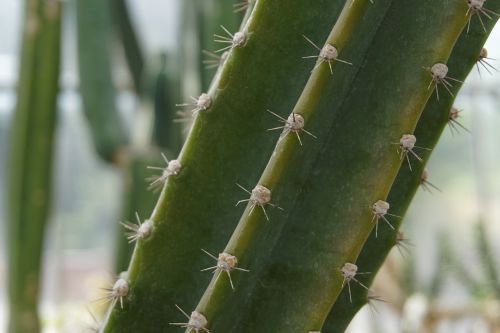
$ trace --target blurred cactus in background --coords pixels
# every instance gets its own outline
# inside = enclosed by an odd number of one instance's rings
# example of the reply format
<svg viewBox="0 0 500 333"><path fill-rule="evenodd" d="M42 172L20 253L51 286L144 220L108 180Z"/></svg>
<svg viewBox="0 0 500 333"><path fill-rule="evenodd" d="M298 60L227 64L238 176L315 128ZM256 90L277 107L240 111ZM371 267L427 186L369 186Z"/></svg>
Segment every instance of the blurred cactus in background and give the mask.
<svg viewBox="0 0 500 333"><path fill-rule="evenodd" d="M80 93L82 108L97 156L121 174L121 217L115 228L114 280L103 292L107 310L94 332L260 332L343 333L363 305L385 299L371 286L392 248L407 256L408 240L399 228L418 188L440 191L430 179L425 165L448 124L456 131L468 131L459 121L454 99L472 69L489 58L483 47L499 16L500 1L368 0L320 0L313 3L301 0L181 0L180 26L176 52L146 54L126 0L73 0L63 4L55 0L25 0L25 16L16 112L12 122L9 161L9 332L41 332L37 306L44 232L50 206L50 191L60 63L61 13L75 21ZM474 238L487 276L479 282L468 279L464 282L474 292L489 284L488 290L498 298L500 285L494 251L481 218ZM125 116L118 106L117 67L126 67L126 88L134 97L136 105L132 116ZM413 261L409 261L406 272L395 273L394 280L410 293L415 293ZM443 235L439 262L454 262L460 272L465 271ZM444 270L441 266L427 293L430 299L440 292ZM433 330L432 309L426 313L426 329ZM393 306L403 314L403 302Z"/></svg>
<svg viewBox="0 0 500 333"><path fill-rule="evenodd" d="M17 89L17 103L10 136L8 209L9 213L9 232L7 238L9 242L9 300L10 318L8 328L9 332L37 332L41 329L37 313L38 305L40 266L45 224L50 213L53 140L55 130L60 62L61 6L58 1L27 0L25 4L19 79Z"/></svg>

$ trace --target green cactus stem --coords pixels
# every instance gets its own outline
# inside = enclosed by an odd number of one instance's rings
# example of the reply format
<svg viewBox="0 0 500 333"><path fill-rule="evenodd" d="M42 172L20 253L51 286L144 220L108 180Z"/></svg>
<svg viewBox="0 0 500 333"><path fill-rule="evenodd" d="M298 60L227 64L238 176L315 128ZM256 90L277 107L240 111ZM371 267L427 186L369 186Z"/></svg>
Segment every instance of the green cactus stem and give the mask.
<svg viewBox="0 0 500 333"><path fill-rule="evenodd" d="M150 188L146 179L152 177L153 172L147 167L152 166L164 165L164 162L159 152L154 151L146 153L133 153L129 154L127 163L124 168L124 195L122 211L122 222L136 223L136 213L144 220L147 215L154 207L156 194ZM116 227L117 231L115 267L115 272L119 273L127 270L134 247L133 243L126 235L130 230L124 229L123 225L117 223Z"/></svg>
<svg viewBox="0 0 500 333"><path fill-rule="evenodd" d="M40 281L40 270L44 235L51 204L51 184L54 130L56 122L58 83L60 64L60 26L61 4L57 1L26 0L25 5L20 71L17 92L17 103L12 125L9 160L10 173L9 178L9 272L8 280L10 316L8 331L19 333L33 333L41 331L38 316L38 301Z"/></svg>
<svg viewBox="0 0 500 333"><path fill-rule="evenodd" d="M99 0L76 0L77 27L78 33L77 37L79 57L78 62L80 81L80 90L84 113L87 117L95 148L100 157L107 161L117 164L123 163L123 148L127 142L127 136L115 104L115 91L111 73L110 52L112 24L111 9L111 2Z"/></svg>
<svg viewBox="0 0 500 333"><path fill-rule="evenodd" d="M198 312L205 315L212 330L247 332L319 331L344 283L341 270L346 263L354 263L374 225L371 207L375 201L386 199L401 163L394 144L404 133L412 133L423 109L432 92L428 87L431 78L430 73L422 68L446 61L462 29L466 24L466 4L437 4L433 1L424 1L416 5L405 0L392 3L380 26L372 26L377 32L349 94L343 101L336 120L329 128L328 138L314 164L297 201L293 207L283 205L289 212L285 226L271 254L267 256L264 269L252 275L239 274L235 285L242 285L244 297L240 294L229 301L219 285L223 282L213 280L197 308ZM253 265L248 265L248 258L257 255L247 246L246 234L233 236L225 251L238 257L243 267L253 270ZM267 168L259 182L275 192L280 176L263 183ZM345 11L347 22L355 9L359 2L346 5ZM244 303L243 316L234 315L235 304ZM251 290L244 289L250 279L260 282ZM259 224L254 227L260 232L265 229L268 236L273 229ZM279 144L271 160L285 150ZM345 38L351 43L358 43L343 29ZM310 132L321 133L312 120ZM260 251L270 245L263 241L259 245ZM282 196L278 193L275 200L282 205ZM344 11L336 25L341 27ZM343 48L343 53L349 60L350 53ZM411 49L406 47L409 40L414 45ZM306 85L304 93L311 93ZM373 7L379 6L384 2L379 1ZM259 242L252 240L252 247ZM332 80L336 80L335 71Z"/></svg>
<svg viewBox="0 0 500 333"><path fill-rule="evenodd" d="M155 332L159 325L166 332L174 332L179 329L169 325L179 314L175 304L187 309L194 308L210 278L209 274L191 274L206 267L206 255L201 252L202 247L210 251L222 248L233 230L242 210L234 208L235 199L244 194L235 183L252 184L256 182L273 148L277 136L265 131L275 119L265 110L290 110L298 97L313 65L300 57L311 53L311 48L300 35L307 34L312 40L323 40L335 20L335 12L339 13L340 5L331 1L319 1L317 6L311 7L302 1L294 0L285 6L271 2L258 3L244 30L248 37L243 47L233 49L208 93L211 98L211 105L207 110L199 112L187 141L178 159L183 167L178 176L169 178L151 218L155 224L155 232L150 239L138 243L129 268L130 292L123 309L115 307L105 323L104 332ZM270 45L286 45L286 48L277 47L270 53Z"/></svg>
<svg viewBox="0 0 500 333"><path fill-rule="evenodd" d="M474 67L483 46L488 36L497 21L495 20L485 22L487 33L485 33L479 23L472 25L469 32L463 31L455 46L448 62L451 76L463 81ZM419 120L415 133L420 145L430 148L435 147L441 134L449 122L449 114L455 98L448 94L444 94L438 102L434 95L428 102ZM373 274L360 278L365 285L370 286L377 272L383 263L389 252L398 243L398 231L401 221L396 219L392 222L396 230L387 230L376 237L373 231L357 260L360 267ZM420 164L415 163L413 172L402 166L391 189L388 200L394 209L394 214L404 217L414 195L424 180L422 177L426 162L432 151L422 151L421 156L425 163ZM345 289L337 300L328 317L321 331L326 333L343 332L358 310L367 303L367 293L364 289L353 295L352 304ZM455 84L451 89L452 93L456 96L462 84ZM496 3L491 9L496 11L500 10L500 4Z"/></svg>
<svg viewBox="0 0 500 333"><path fill-rule="evenodd" d="M126 0L112 0L111 6L115 25L115 29L121 41L130 74L131 74L133 85L137 94L141 95L144 89L144 60L142 48L138 39Z"/></svg>

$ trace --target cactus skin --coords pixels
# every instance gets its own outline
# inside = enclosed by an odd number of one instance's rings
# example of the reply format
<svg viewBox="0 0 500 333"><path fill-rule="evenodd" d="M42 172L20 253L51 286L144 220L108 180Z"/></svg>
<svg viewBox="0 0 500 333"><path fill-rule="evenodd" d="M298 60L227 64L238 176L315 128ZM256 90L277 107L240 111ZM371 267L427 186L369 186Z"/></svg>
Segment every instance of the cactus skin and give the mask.
<svg viewBox="0 0 500 333"><path fill-rule="evenodd" d="M391 1L383 1L377 8L370 8L369 3L360 1L352 5L346 4L326 42L337 47L340 52L339 58L346 58L356 65L351 66L344 64L332 64L333 76L328 65L323 64L315 68L293 111L303 116L306 121L306 129L317 135L316 140L303 135L303 148L295 136L290 134L278 143L272 156L258 183L268 187L273 193L274 200L285 209L285 213L273 213L270 209L271 223L267 222L261 212L246 210L224 251L237 256L242 267L249 268L250 272L244 275L236 274L233 278L237 287L235 292L227 288L227 280L222 278L213 279L195 310L206 315L209 320L211 329L215 331L239 331L234 326L238 319L237 313L243 314L247 309L245 303L260 277L260 267L265 264L282 231L284 223L288 223L287 217L301 192L308 184L310 174L314 172L314 163L329 135L330 126L338 115L337 111L348 94L350 85L358 73L365 54L370 46L376 31L372 26L378 26L383 19ZM359 41L354 48L348 43L351 39ZM308 54L313 54L317 51L311 47ZM275 120L271 119L269 127L274 127ZM310 66L314 68L315 62L311 61ZM224 309L233 309L230 313ZM340 10L344 3L339 3Z"/></svg>
<svg viewBox="0 0 500 333"><path fill-rule="evenodd" d="M339 6L336 2L320 0L314 8L300 0L293 0L284 8L279 3L260 1L246 27L252 33L244 47L232 51L210 92L214 102L209 110L200 113L180 156L180 161L184 167L178 176L169 180L151 217L155 224L155 233L150 240L138 243L129 268L130 292L123 309L115 308L110 314L102 332L156 332L159 326L166 332L178 332L177 328L167 325L180 315L174 304L186 309L194 308L210 278L210 274L191 274L205 267L207 262L201 248L214 252L224 246L241 212L234 208L235 200L244 194L234 183L255 184L272 149L277 136L265 132L275 120L265 110L290 110L300 93L313 65L300 58L304 55L311 54L311 48L300 36L305 33L314 40L324 40L326 33L336 20L332 15ZM269 45L281 45L285 40L288 48L277 48L270 53Z"/></svg>
<svg viewBox="0 0 500 333"><path fill-rule="evenodd" d="M313 158L299 161L299 146L292 136L280 142L268 165L276 164L264 172L262 179L270 179L264 185L278 192L274 202L287 208L285 215L271 214L270 238L280 235L278 241L253 236L264 229L264 215L257 210L250 216L248 207L235 232L237 241L228 245L242 258L240 266L254 270L246 264L253 253L244 252L250 247L265 249L268 244L271 255L262 257L255 273L235 276L237 288L250 284L249 290L238 300L226 301L227 290L221 288L223 278L211 283L197 309L207 317L211 331L274 332L319 330L342 287L340 269L345 262L354 262L373 227L370 204L387 196L401 163L391 142L397 142L402 133L412 133L431 92L427 87L431 76L421 68L446 61L466 21L466 3L438 3L428 0L417 5L410 1L376 3L373 8L391 5L381 24L364 29L377 34L367 50L358 55L364 61L354 69L336 69L332 80L343 90L333 124L313 114L305 115L309 131L324 134L317 148L313 148L313 140L304 141L308 149L317 150ZM210 93L220 88L211 109L199 115L180 157L184 168L178 177L169 179L151 218L156 224L156 233L152 239L138 244L129 271L131 289L123 310L116 308L110 312L104 332L153 331L159 327L168 331L167 323L174 309L166 304L179 304L187 310L203 282L195 272L207 265L201 265L199 247L214 251L220 248L218 235L207 236L212 230L228 232L229 228L221 223L232 221L231 211L220 206L220 199L237 197L227 184L235 180L236 168L247 177L245 185L252 186L259 164L249 157L251 150L246 151L253 170L230 154L231 146L206 134L228 139L240 150L242 141L252 139L249 146L265 156L268 151L258 144L247 128L259 130L251 116L259 113L260 107L246 112L234 105L242 101L229 98L233 84L245 66L251 69L256 64L242 61L263 39L256 26L245 47L233 52ZM258 1L248 26L261 25L266 28L266 22L260 15L275 13L273 20L289 20L286 9L308 14L316 7L309 4L307 10L297 11L298 3L287 3L288 9L276 2ZM351 15L342 15L337 26L346 25L338 30L342 54L355 57L357 40L345 32L364 20L350 20ZM299 103L327 105L321 98L325 89L310 89L308 84ZM297 181L301 191L295 192L296 200L287 201L283 188ZM227 112L220 119L224 104L248 117L238 122ZM337 81L341 73L356 70L354 84ZM324 65L313 71L311 80L320 80L330 74ZM208 150L220 159L225 170L218 170L210 163L212 156L202 156ZM353 17L360 18L366 5L357 0L347 12L361 11ZM283 177L290 169L298 170L297 174L307 171L300 179ZM266 61L272 66L272 52L267 52ZM318 37L310 36L302 26L301 32L317 42ZM255 222L254 226L243 228L245 221ZM247 91L254 101L259 99L253 91ZM272 111L291 110L281 105L278 110L268 106ZM260 55L253 53L254 57L246 60L256 61ZM223 152L218 150L214 142L225 148ZM282 231L280 218L287 221ZM227 129L239 125L233 134ZM266 34L282 37L267 29ZM216 119L226 122L222 129ZM203 181L209 177L213 187ZM209 192L213 201L205 199ZM330 197L331 202L325 202L324 197ZM245 311L233 311L243 306Z"/></svg>
<svg viewBox="0 0 500 333"><path fill-rule="evenodd" d="M149 183L144 180L152 175L152 171L146 168L149 166L160 166L165 163L162 158L159 152L153 150L152 152L142 153L133 152L129 154L127 163L124 167L124 193L122 213L122 221L136 222L136 211L143 221L146 218L148 213L154 208L156 194L149 189ZM135 245L130 243L124 234L125 231L123 226L117 223L116 227L117 231L115 267L115 273L126 271Z"/></svg>
<svg viewBox="0 0 500 333"><path fill-rule="evenodd" d="M153 141L155 145L167 150L173 156L177 156L182 146L182 128L175 121L176 117L175 98L178 98L180 94L179 90L179 75L178 70L172 63L171 57L165 53L161 53L159 57L159 69L155 79L153 93L154 106Z"/></svg>
<svg viewBox="0 0 500 333"><path fill-rule="evenodd" d="M78 37L77 35L79 57L78 62L80 81L80 91L82 98L83 110L89 122L90 129L96 150L100 157L109 162L120 164L123 156L121 148L127 144L127 137L122 123L115 106L115 92L112 80L110 58L110 32L112 27L111 2L99 0L77 0L76 5Z"/></svg>
<svg viewBox="0 0 500 333"><path fill-rule="evenodd" d="M431 76L421 68L447 59L466 21L464 3L436 5L433 1L423 1L417 6L407 1L393 2L368 52L348 98L344 99L339 117L329 129L329 136L294 207L285 207L289 212L288 219L277 244L268 258L263 272L255 274L250 278L261 282L252 291L245 291L243 316L239 317L232 312L234 326L219 326L221 311L212 311L225 297L215 283L209 286L206 293L214 294L212 302L203 299L196 310L205 314L213 330L244 332L274 332L319 330L342 286L341 268L345 262L354 262L373 226L370 205L386 197L401 163L393 145L403 133L412 133L418 119L431 93L427 88ZM256 255L245 248L241 265L252 270L254 266L246 264L245 257ZM239 285L250 283L248 275L241 275ZM222 305L222 311L235 308L230 303ZM233 248L237 255L243 252L237 243ZM260 243L260 249L266 248L267 243ZM405 47L408 41L412 42L412 48ZM373 82L385 82L377 87ZM331 191L340 185L340 190Z"/></svg>
<svg viewBox="0 0 500 333"><path fill-rule="evenodd" d="M50 208L51 183L54 129L56 120L58 85L60 62L60 16L61 6L58 1L49 1L27 0L25 4L25 16L16 108L12 123L9 168L9 252L9 298L10 314L8 331L19 333L34 333L40 330L37 310L40 276L40 269L44 232Z"/></svg>
<svg viewBox="0 0 500 333"><path fill-rule="evenodd" d="M463 31L455 46L448 62L451 76L463 81L476 64L477 57L497 20L489 20L485 23L488 33L484 33L483 29L479 24L471 26L469 33ZM441 134L448 124L448 115L455 98L447 94L440 97L438 102L435 95L430 98L417 125L414 135L418 138L420 146L431 148L435 147ZM374 273L359 278L365 285L370 286L378 271L390 251L396 244L397 233L402 220L394 220L393 224L396 230L387 229L376 238L373 231L363 248L357 260L359 266L365 270ZM404 216L420 184L420 177L431 152L422 150L421 156L425 163L420 164L415 163L413 173L403 166L400 170L390 192L388 199L394 209L393 213L400 216ZM367 292L360 289L358 293L354 295L351 304L347 290L343 290L331 311L322 329L324 333L343 332L359 309L367 303ZM455 96L459 91L461 84L457 83L451 89ZM497 2L491 9L495 11L500 10L500 3ZM490 2L490 6L494 3Z"/></svg>
<svg viewBox="0 0 500 333"><path fill-rule="evenodd" d="M132 18L131 19L126 0L112 0L113 17L114 19L115 29L120 37L128 67L130 73L132 78L132 82L135 90L139 96L144 90L143 84L144 62L143 52L135 31Z"/></svg>
<svg viewBox="0 0 500 333"><path fill-rule="evenodd" d="M199 72L201 76L201 82L202 90L204 91L208 90L213 77L213 70L205 70L205 66L202 62L205 57L200 51L203 50L215 51L221 47L219 43L214 42L214 33L221 34L220 24L232 32L238 30L239 17L233 13L234 10L231 1L209 0L196 0L197 20L196 33L198 37L200 49L198 53L201 61L198 62Z"/></svg>

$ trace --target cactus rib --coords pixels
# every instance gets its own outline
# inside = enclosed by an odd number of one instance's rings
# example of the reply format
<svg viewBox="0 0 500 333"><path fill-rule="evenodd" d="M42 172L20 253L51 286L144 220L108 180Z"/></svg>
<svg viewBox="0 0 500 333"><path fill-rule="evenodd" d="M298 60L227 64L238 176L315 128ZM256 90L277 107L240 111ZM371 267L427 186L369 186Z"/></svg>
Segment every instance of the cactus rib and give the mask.
<svg viewBox="0 0 500 333"><path fill-rule="evenodd" d="M321 145L328 136L328 125L334 120L336 113L332 111L327 101L337 102L335 98L342 99L347 93L346 89L339 89L333 84L336 79L347 85L352 82L360 66L346 66L337 73L336 63L319 65L322 60L318 58L318 64L314 66L312 73L291 115L302 115L307 127L309 121L314 120L322 124L312 131L317 135L317 139L305 139L304 146L300 147L301 143L295 136L287 135L285 130L258 183L276 192L277 204L283 206L286 212L299 195L303 179L312 165L302 166L304 161L313 161ZM195 310L214 320L209 326L215 331L231 331L240 311L225 312L224 309L243 307L244 299L242 295L246 295L254 286L259 268L266 260L266 256L271 252L286 219L281 212L277 212L269 224L263 222L266 218L264 213L251 213L252 206L248 205L224 251L236 255L251 271L244 279L236 275L233 281L240 281L234 293L226 288L226 282L213 279ZM380 24L391 1L386 1L385 5L370 13L366 14L369 4L360 1L352 6L346 5L326 41L325 45L334 45L342 52L348 45L349 37L361 35L365 35L357 49L361 54L353 58L361 61L363 52L368 48L375 33L369 24ZM367 22L357 25L364 16ZM332 79L329 65L334 66ZM369 27L372 33L365 33Z"/></svg>
<svg viewBox="0 0 500 333"><path fill-rule="evenodd" d="M50 210L53 140L56 118L59 70L60 66L60 19L61 5L56 1L26 0L25 5L25 16L16 109L13 117L10 146L9 204L8 210L9 218L9 303L10 309L9 332L32 333L40 331L37 309L40 279L40 269L44 232Z"/></svg>
<svg viewBox="0 0 500 333"><path fill-rule="evenodd" d="M77 0L76 4L77 24L77 39L79 56L78 63L83 111L88 120L93 141L97 153L105 160L116 164L120 164L122 156L121 152L128 139L120 117L115 104L115 91L113 83L109 56L110 32L112 26L111 5L110 1L92 0Z"/></svg>
<svg viewBox="0 0 500 333"><path fill-rule="evenodd" d="M392 143L404 133L412 133L431 92L428 88L429 76L421 67L447 60L460 33L466 23L464 3L436 3L430 0L420 2L396 1L392 3L356 78L355 88L344 101L338 118L329 130L329 137L315 163L306 186L294 207L283 206L289 210L288 219L277 243L262 272L253 278L261 282L252 290L245 293L247 297L244 314L230 330L240 332L264 332L307 331L320 329L342 286L341 268L347 262L354 263L363 245L373 228L371 204L386 197L401 163ZM208 306L205 312L213 330L218 327L218 316L212 317ZM245 275L239 284L248 283ZM245 262L246 267L253 271L253 266ZM408 41L412 42L412 48L405 47ZM359 264L360 271L369 271ZM374 82L385 82L376 86Z"/></svg>
<svg viewBox="0 0 500 333"><path fill-rule="evenodd" d="M464 80L473 68L484 43L495 24L496 20L487 22L487 34L483 33L482 26L473 26L469 32L463 30L461 35L454 47L448 63L454 77ZM437 101L434 97L429 100L418 122L415 134L423 145L430 148L434 147L446 126L448 122L449 111L455 98L449 94ZM425 167L425 162L416 166L413 172L403 167L399 171L396 179L390 191L389 198L397 215L404 216L416 191L421 183L421 175ZM358 263L368 271L377 272L391 249L396 245L398 230L401 220L395 225L396 230L385 233L377 238L373 231L365 244L358 258ZM327 333L344 331L356 313L367 301L367 293L361 290L350 303L348 297L348 293L344 290L335 303L329 314L322 331ZM370 285L375 276L374 274L363 279L364 284ZM462 85L458 84L451 89L455 96ZM428 161L431 152L423 152L423 161ZM500 10L500 2L493 9Z"/></svg>
<svg viewBox="0 0 500 333"><path fill-rule="evenodd" d="M321 39L334 20L332 14L338 6L337 2L323 1L309 11L309 5L300 0L294 0L285 7L273 2L261 1L254 7L254 11L244 30L250 33L248 40L244 47L232 51L208 93L212 99L212 104L208 110L200 112L179 157L184 168L177 177L168 180L151 217L155 225L155 232L151 239L137 244L129 269L130 290L123 309L115 308L109 314L103 332L155 332L159 324L168 332L178 331L167 323L174 321L178 313L175 304L187 309L194 307L210 277L205 274L192 275L192 271L198 271L207 265L207 257L199 250L203 248L212 252L223 247L240 213L234 206L233 199L241 192L235 184L243 179L250 184L256 180L272 149L276 137L266 132L269 120L266 109L290 109L299 94L311 67L300 59L307 49L300 37L305 30L311 38ZM269 45L279 45L286 42L287 47L269 52ZM263 69L257 72L254 68Z"/></svg>

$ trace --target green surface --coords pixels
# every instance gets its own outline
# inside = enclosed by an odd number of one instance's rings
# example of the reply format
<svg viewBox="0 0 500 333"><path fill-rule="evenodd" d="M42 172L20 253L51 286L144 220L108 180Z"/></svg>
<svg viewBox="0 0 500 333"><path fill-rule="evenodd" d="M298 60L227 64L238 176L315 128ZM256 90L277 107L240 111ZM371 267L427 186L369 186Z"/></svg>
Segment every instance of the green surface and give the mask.
<svg viewBox="0 0 500 333"><path fill-rule="evenodd" d="M347 97L343 100L334 123L329 128L328 137L312 167L294 207L282 202L280 193L274 199L288 211L288 219L278 242L269 256L264 270L253 275L239 274L237 284L244 286L252 279L259 282L254 289L245 293L246 305L241 316L234 318L232 326L219 326L218 312L212 317L210 307L206 307L209 328L219 331L223 327L232 332L304 332L320 329L341 289L342 281L340 270L345 262L354 262L373 227L371 205L377 200L386 198L401 163L394 144L403 134L412 132L431 92L427 87L431 76L421 68L447 59L466 21L465 13L466 7L462 4L438 4L429 0L416 5L410 1L394 1L379 27L372 25L370 31L378 29ZM309 130L319 134L325 119L312 117ZM354 54L358 41L348 34L341 34L352 42ZM241 259L241 266L252 270L245 260L250 253L245 253ZM349 60L353 57L345 47L341 55ZM371 9L385 4L379 0ZM359 291L353 283L354 292ZM366 271L361 265L359 271Z"/></svg>
<svg viewBox="0 0 500 333"><path fill-rule="evenodd" d="M10 314L8 332L25 333L39 332L38 304L41 258L45 228L49 214L51 201L51 183L53 152L53 140L56 118L59 70L60 66L60 4L56 1L47 1L27 0L25 4L25 17L23 23L23 28L20 70L17 94L17 104L11 127L11 136L9 158L9 204L8 208L9 224L9 270L8 281Z"/></svg>
<svg viewBox="0 0 500 333"><path fill-rule="evenodd" d="M154 144L168 150L169 153L177 155L181 149L183 141L182 134L182 127L174 121L177 117L176 113L177 109L175 105L175 99L180 95L179 78L178 68L171 64L172 57L164 53L159 56L160 61L158 72L155 78L153 92L154 112L153 133L152 137Z"/></svg>
<svg viewBox="0 0 500 333"><path fill-rule="evenodd" d="M145 66L143 53L134 25L133 18L130 14L126 0L111 0L112 13L115 26L115 30L121 41L125 57L132 80L133 86L137 94L140 95L144 89L144 79L143 75Z"/></svg>
<svg viewBox="0 0 500 333"><path fill-rule="evenodd" d="M265 131L276 122L265 110L290 110L299 96L313 64L300 58L315 51L302 39L302 33L314 40L324 40L335 20L334 9L339 7L337 1L318 1L316 6L312 7L300 0L294 0L285 4L263 0L255 7L255 11L246 27L249 37L244 47L233 50L210 92L214 99L211 108L198 116L180 156L183 168L179 176L169 180L151 217L156 224L154 236L137 246L129 270L131 290L123 309L114 308L106 324L103 332L157 332L159 327L165 332L177 332L178 328L168 325L182 316L173 304L178 304L187 310L194 307L211 277L209 273L198 272L207 265L207 257L200 251L201 247L213 252L223 247L235 226L243 208L234 208L235 202L246 195L237 187L236 182L248 186L256 182L273 148L277 135Z"/></svg>
<svg viewBox="0 0 500 333"><path fill-rule="evenodd" d="M491 30L495 26L496 20L486 22L488 33L485 33L479 23L475 22L468 33L464 31L454 47L448 63L450 70L449 76L463 81L475 65L479 54ZM441 90L439 102L434 94L429 100L418 123L415 133L418 145L429 148L434 148L447 124L449 112L455 98ZM401 219L390 219L396 230L389 229L386 225L381 225L377 239L373 231L363 248L357 261L364 271L375 272L369 275L359 278L365 285L369 286L390 251L396 243L397 231L402 221ZM420 150L419 155L424 159L424 163L412 163L413 171L412 173L404 163L400 170L394 184L391 189L388 199L391 205L392 213L400 216L404 216L414 195L419 187L421 174L430 155L430 151ZM353 301L350 303L347 289L342 292L331 311L322 329L326 333L343 332L358 310L367 303L367 294L365 290L357 287L357 291L353 296ZM459 92L460 84L455 84L451 90L455 94ZM490 9L498 11L500 8L500 1Z"/></svg>
<svg viewBox="0 0 500 333"><path fill-rule="evenodd" d="M80 91L84 113L89 123L89 128L95 148L100 157L109 162L120 163L121 155L121 149L127 142L127 136L115 104L115 90L112 78L112 68L110 59L111 53L112 29L111 2L99 0L76 0L78 65L80 80Z"/></svg>
<svg viewBox="0 0 500 333"><path fill-rule="evenodd" d="M344 8L337 22L327 38L327 42L337 47L340 53L339 59L352 62L353 66L342 63L332 63L333 76L327 63L320 64L313 71L293 111L303 116L306 122L305 129L313 133L317 138L313 138L305 133L301 132L302 147L294 133L289 133L286 138L279 141L258 183L272 190L274 203L282 207L284 212L267 207L271 222L267 222L261 210L257 209L250 214L251 207L248 207L224 251L237 256L242 267L249 268L252 272L243 274L235 271L233 279L238 286L234 293L228 286L227 278L213 279L197 307L197 311L207 316L212 331L240 331L242 327L234 328L240 314L247 328L268 331L265 327L255 326L255 322L248 321L247 314L252 317L256 315L248 312L247 304L253 289L258 288L261 267L265 264L282 231L283 225L289 221L289 214L300 195L308 185L308 179L313 170L315 160L321 153L321 146L327 141L331 125L339 114L336 111L349 93L349 87L360 70L363 56L370 46L377 30L372 27L380 24L391 1L386 1L380 7L372 8L369 3L361 2ZM269 114L269 128L279 125L278 118ZM319 52L304 39L310 50L305 55L313 55ZM315 67L315 59L309 59L310 65ZM285 118L289 116L286 109L281 115ZM357 41L356 45L349 44L353 39ZM248 188L252 188L254 184L245 184ZM324 43L316 41L320 46ZM266 327L272 325L267 322Z"/></svg>
<svg viewBox="0 0 500 333"><path fill-rule="evenodd" d="M114 307L109 313L103 332L177 332L179 328L167 324L187 320L176 308L176 303L189 314L201 297L196 309L208 319L208 328L213 332L298 332L319 331L342 289L341 267L347 262L355 262L374 227L371 208L374 201L386 199L402 164L395 144L402 135L413 132L432 92L428 87L431 76L424 68L439 62L446 63L467 21L465 2L401 1L380 0L371 5L369 1L322 1L312 4L297 0L284 2L259 0L244 28L247 39L244 45L233 50L209 90L212 101L210 108L199 113L178 159L183 166L179 175L169 177L151 217L155 225L152 237L138 242L129 269L130 290L123 307ZM216 255L227 244L224 251L238 257L239 266L251 272L233 272L232 278L237 290L232 290L225 274L218 278L198 270L215 265L212 259L202 253L201 248ZM316 138L301 132L302 146L292 132L278 142L273 152L277 136L265 130L279 125L279 120L265 110L270 110L286 118L292 110L305 118L306 127ZM267 206L268 222L260 207L247 207L236 226L242 210L233 204L249 197L236 183L250 190L258 183L272 190L272 202L284 211ZM339 49L339 58L354 64L315 65L313 59L300 59L319 52L303 39L302 34L321 46L330 30L327 42ZM361 288L352 283L354 297L359 297ZM359 261L359 271L370 270ZM417 145L426 145L420 139L417 131Z"/></svg>
<svg viewBox="0 0 500 333"><path fill-rule="evenodd" d="M159 151L151 151L146 153L131 152L128 156L128 161L124 167L123 176L124 181L122 207L121 221L136 224L136 213L140 215L141 221L145 220L154 207L157 194L148 187L151 182L149 178L161 172L149 169L148 166L163 167L165 163ZM135 244L130 242L126 236L127 231L122 225L117 223L116 225L117 235L115 255L115 273L118 274L123 271L126 271L132 255Z"/></svg>

